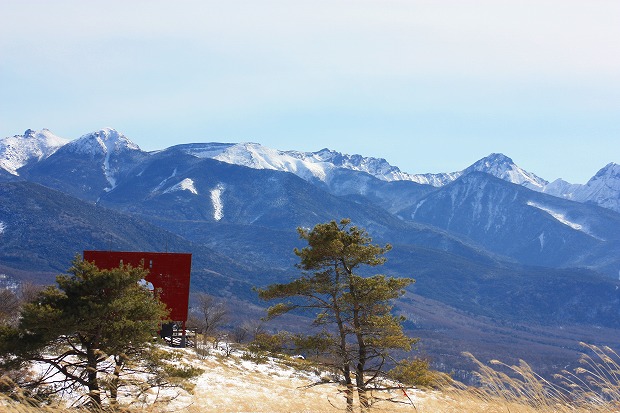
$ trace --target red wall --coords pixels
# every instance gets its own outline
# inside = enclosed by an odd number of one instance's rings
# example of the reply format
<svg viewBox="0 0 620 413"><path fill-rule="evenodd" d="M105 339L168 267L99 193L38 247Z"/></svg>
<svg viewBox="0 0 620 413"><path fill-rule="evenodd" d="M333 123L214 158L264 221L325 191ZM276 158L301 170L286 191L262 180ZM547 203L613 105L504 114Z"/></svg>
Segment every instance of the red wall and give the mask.
<svg viewBox="0 0 620 413"><path fill-rule="evenodd" d="M191 264L191 254L183 253L128 252L122 251L84 251L84 260L93 262L101 269L107 269L118 268L121 261L125 265L130 264L135 267L139 266L144 262L144 268L150 270L145 280L152 283L155 289L160 289L160 298L170 309L170 320L175 321L187 321L188 310Z"/></svg>

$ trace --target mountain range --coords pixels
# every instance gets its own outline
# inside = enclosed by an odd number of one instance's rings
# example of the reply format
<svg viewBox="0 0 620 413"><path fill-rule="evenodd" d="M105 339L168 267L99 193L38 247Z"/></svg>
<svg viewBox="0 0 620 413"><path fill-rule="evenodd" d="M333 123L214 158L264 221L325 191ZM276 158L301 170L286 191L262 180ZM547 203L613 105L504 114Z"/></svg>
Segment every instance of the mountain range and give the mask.
<svg viewBox="0 0 620 413"><path fill-rule="evenodd" d="M321 181L328 185L344 170L363 172L384 181L410 181L439 188L471 172L484 172L506 181L555 196L583 203L591 203L620 212L620 165L610 162L585 184L572 184L561 179L550 182L518 167L508 156L495 153L481 159L462 171L434 174L412 174L403 172L383 159L344 154L327 149L314 152L282 151L265 147L256 143L227 144L223 143L203 143L173 146L167 150L177 149L198 158L210 158L233 164L259 169L279 170L292 173L308 181ZM115 175L123 171L108 162L112 158L117 164L127 161L120 155L133 153L140 160L147 154L123 135L111 128L105 128L72 141L58 137L45 128L38 132L28 129L24 134L0 139L0 169L14 175L19 175L18 170L41 162L60 149L101 157L102 165L110 190L114 185Z"/></svg>
<svg viewBox="0 0 620 413"><path fill-rule="evenodd" d="M115 129L105 128L71 141L57 137L47 130L0 139L0 273L18 280L30 279L51 283L53 273L64 271L73 255L85 249L166 250L193 252L192 291L205 291L244 303L257 311L265 304L258 302L251 288L289 279L296 272L293 248L302 246L294 229L345 217L367 229L377 243L389 242L394 246L383 269L388 275L413 276L417 282L396 308L413 321L407 327L433 345L429 352L454 368L463 343L482 348L479 338L484 334L490 355L507 336L514 337L524 352L532 352L531 340L538 342L539 355L551 348L563 355L567 337L590 335L606 345L620 345L620 166L609 163L584 185L547 181L518 167L508 156L493 153L459 172L417 175L406 173L383 159L344 154L327 149L314 152L281 151L253 143L192 143L147 153ZM550 328L557 328L555 340L546 336ZM455 327L455 311L464 322ZM455 336L463 342L457 347Z"/></svg>

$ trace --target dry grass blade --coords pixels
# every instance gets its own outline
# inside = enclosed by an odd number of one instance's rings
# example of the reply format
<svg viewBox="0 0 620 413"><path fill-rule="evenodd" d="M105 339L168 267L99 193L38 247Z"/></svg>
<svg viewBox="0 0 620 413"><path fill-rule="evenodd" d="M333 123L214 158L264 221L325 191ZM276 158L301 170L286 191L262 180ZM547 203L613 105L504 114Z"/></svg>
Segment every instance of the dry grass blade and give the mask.
<svg viewBox="0 0 620 413"><path fill-rule="evenodd" d="M581 343L592 355L584 353L579 362L583 365L572 372L565 371L555 376L559 384L552 383L534 372L526 362L520 361L518 365L510 365L494 360L490 364L499 367L494 368L479 361L471 354L465 353L478 367L477 376L481 384L480 390L475 393L477 398L487 402L504 400L507 404L517 405L509 409L510 412L525 412L529 411L545 413L582 412L596 413L620 411L620 358L617 353L607 347L602 348L592 345Z"/></svg>

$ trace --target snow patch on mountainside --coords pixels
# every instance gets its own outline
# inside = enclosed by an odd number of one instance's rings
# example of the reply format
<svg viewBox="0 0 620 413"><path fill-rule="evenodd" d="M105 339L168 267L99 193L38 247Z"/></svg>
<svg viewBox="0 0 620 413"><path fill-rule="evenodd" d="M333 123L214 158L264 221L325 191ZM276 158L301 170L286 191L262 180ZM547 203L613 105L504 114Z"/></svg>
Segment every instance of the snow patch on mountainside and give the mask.
<svg viewBox="0 0 620 413"><path fill-rule="evenodd" d="M40 131L34 131L29 129L24 132L24 135L17 135L0 139L0 167L13 175L19 176L17 170L31 162L38 162L48 157L61 147L70 142L55 135L47 129L43 129Z"/></svg>
<svg viewBox="0 0 620 413"><path fill-rule="evenodd" d="M557 220L563 224L568 226L576 230L581 231L583 230L583 226L579 224L570 221L566 218L564 214L553 210L547 207L538 204L528 200L527 205L537 208L547 213Z"/></svg>
<svg viewBox="0 0 620 413"><path fill-rule="evenodd" d="M112 151L110 147L109 142L104 142L106 148L104 161L103 165L104 175L106 179L110 185L110 187L104 189L107 193L116 187L116 180L113 173L110 169L110 155Z"/></svg>
<svg viewBox="0 0 620 413"><path fill-rule="evenodd" d="M411 215L411 219L414 220L415 218L415 216L418 210L426 201L426 199L424 199L417 203L417 204L412 214Z"/></svg>
<svg viewBox="0 0 620 413"><path fill-rule="evenodd" d="M553 209L549 207L538 204L532 201L528 201L527 205L541 210L549 214L555 219L565 225L573 229L584 233L594 238L604 241L604 240L598 237L589 231L587 227L581 224L571 221L566 217L564 213Z"/></svg>
<svg viewBox="0 0 620 413"><path fill-rule="evenodd" d="M165 190L164 193L170 193L178 191L188 191L196 195L198 194L198 191L197 191L193 180L189 178L185 178L180 182Z"/></svg>
<svg viewBox="0 0 620 413"><path fill-rule="evenodd" d="M177 168L175 168L172 172L170 176L161 181L151 192L154 193L158 191L164 186L165 186L168 181L169 180L173 178L177 175Z"/></svg>
<svg viewBox="0 0 620 413"><path fill-rule="evenodd" d="M542 231L538 238L539 239L540 247L540 251L542 252L543 248L544 250L545 240L545 235Z"/></svg>
<svg viewBox="0 0 620 413"><path fill-rule="evenodd" d="M224 216L224 205L221 196L225 189L224 184L218 184L215 188L210 191L210 194L214 212L213 216L216 221L220 221Z"/></svg>
<svg viewBox="0 0 620 413"><path fill-rule="evenodd" d="M1 221L0 222L0 234L3 234L5 231L7 227L5 223Z"/></svg>
<svg viewBox="0 0 620 413"><path fill-rule="evenodd" d="M217 156L221 154L226 150L231 147L237 145L232 143L192 143L190 144L185 144L179 145L185 153L202 159L206 158L213 159Z"/></svg>

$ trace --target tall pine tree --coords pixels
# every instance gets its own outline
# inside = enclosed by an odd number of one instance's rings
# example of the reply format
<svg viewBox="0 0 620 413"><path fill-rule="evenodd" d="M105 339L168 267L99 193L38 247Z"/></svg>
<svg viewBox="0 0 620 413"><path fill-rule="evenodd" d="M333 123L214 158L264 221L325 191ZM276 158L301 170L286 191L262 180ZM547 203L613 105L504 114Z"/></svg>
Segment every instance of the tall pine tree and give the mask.
<svg viewBox="0 0 620 413"><path fill-rule="evenodd" d="M271 307L268 311L269 316L273 317L295 310L310 312L314 318L313 325L321 329L317 334L300 338L298 342L324 353L340 371L346 388L345 392L347 411L353 411L354 393L356 389L362 411L369 409L372 401L368 390L381 389L376 384L386 370L386 363L392 350L410 350L415 341L404 334L402 328L403 318L393 315L391 302L405 293L406 287L415 281L410 278L397 278L378 275L364 277L357 272L364 267L374 267L385 263L384 254L391 249L390 245L381 246L372 244L372 240L365 230L351 225L350 219L343 219L338 223L334 221L317 225L311 230L298 228L299 236L308 242L308 246L294 251L301 260L297 267L304 271L301 276L287 284L275 284L259 291L259 296L265 300L286 300Z"/></svg>

